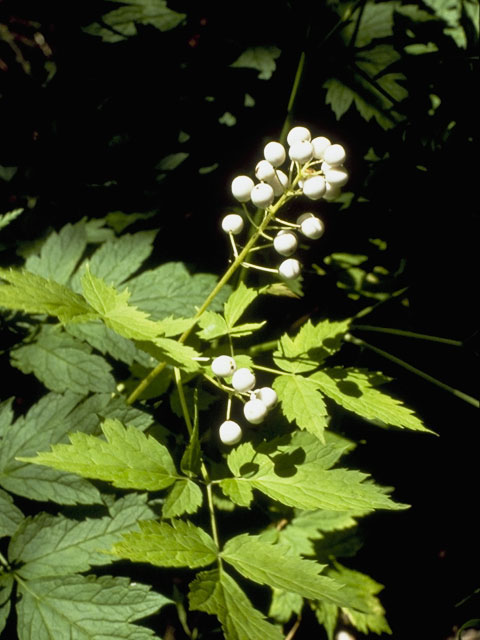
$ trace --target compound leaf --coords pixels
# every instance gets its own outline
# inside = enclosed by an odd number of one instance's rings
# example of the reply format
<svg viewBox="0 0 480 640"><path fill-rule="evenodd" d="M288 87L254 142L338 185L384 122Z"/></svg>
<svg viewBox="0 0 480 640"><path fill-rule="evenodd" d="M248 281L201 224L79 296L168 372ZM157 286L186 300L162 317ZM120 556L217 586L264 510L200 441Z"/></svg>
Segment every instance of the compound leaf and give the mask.
<svg viewBox="0 0 480 640"><path fill-rule="evenodd" d="M121 534L135 528L139 520L152 517L153 513L146 503L146 495L130 494L114 502L110 510L110 515L100 518L90 518L80 521L43 513L25 520L10 541L8 555L10 562L21 562L22 566L18 570L19 576L29 579L87 571L93 565L110 564L114 559L110 554L102 553L121 538Z"/></svg>
<svg viewBox="0 0 480 640"><path fill-rule="evenodd" d="M84 640L144 640L158 638L149 628L132 625L133 621L153 614L172 601L158 593L151 592L150 587L139 583L132 583L126 578L106 576L97 577L93 575L73 575L42 578L20 583L18 588L21 598L17 605L17 627L19 640L50 640L54 638L76 638Z"/></svg>
<svg viewBox="0 0 480 640"><path fill-rule="evenodd" d="M18 458L24 461L40 464L56 469L72 472L87 478L93 478L111 482L115 487L154 491L163 489L174 483L177 478L175 466L166 447L150 436L144 434L134 427L126 427L118 420L107 418L101 428L107 440L80 432L69 434L71 444L53 444L50 452L40 452L36 457Z"/></svg>
<svg viewBox="0 0 480 640"><path fill-rule="evenodd" d="M283 413L287 419L291 422L295 421L299 428L304 429L313 434L320 440L324 441L324 430L327 426L326 415L327 417L327 410L321 394L318 389L318 386L310 379L294 375L276 376L273 385L273 389L277 392Z"/></svg>
<svg viewBox="0 0 480 640"><path fill-rule="evenodd" d="M191 609L205 612L217 616L221 624L226 640L282 640L284 636L280 629L267 621L261 612L255 609L245 594L231 577L223 571L213 570L199 573L190 585L189 601Z"/></svg>
<svg viewBox="0 0 480 640"><path fill-rule="evenodd" d="M33 373L48 389L60 393L68 390L80 394L86 394L91 391L108 392L114 391L116 387L115 381L110 372L112 368L102 357L91 353L91 348L82 342L50 325L44 325L35 342L18 347L11 353L11 364L26 374Z"/></svg>
<svg viewBox="0 0 480 640"><path fill-rule="evenodd" d="M177 517L186 513L195 513L201 505L203 500L202 492L200 488L196 483L189 479L185 478L176 481L164 502L162 512L164 518L170 518Z"/></svg>
<svg viewBox="0 0 480 640"><path fill-rule="evenodd" d="M24 270L0 269L0 278L9 283L8 285L0 285L0 306L14 310L19 310L32 314L45 314L57 317L62 322L83 321L94 317L93 311L83 297L61 284Z"/></svg>
<svg viewBox="0 0 480 640"><path fill-rule="evenodd" d="M373 385L378 375L362 369L335 367L333 368L326 368L314 373L309 379L316 384L323 393L345 408L367 419L377 419L389 425L421 431L431 432L411 410L404 406L401 402L377 389Z"/></svg>
<svg viewBox="0 0 480 640"><path fill-rule="evenodd" d="M112 552L115 556L137 562L147 562L155 566L170 567L187 567L192 568L206 566L215 561L217 557L217 548L212 538L202 529L188 521L176 520L171 520L169 524L165 522L145 521L139 523L141 531L128 533L123 536L123 540L113 545Z"/></svg>

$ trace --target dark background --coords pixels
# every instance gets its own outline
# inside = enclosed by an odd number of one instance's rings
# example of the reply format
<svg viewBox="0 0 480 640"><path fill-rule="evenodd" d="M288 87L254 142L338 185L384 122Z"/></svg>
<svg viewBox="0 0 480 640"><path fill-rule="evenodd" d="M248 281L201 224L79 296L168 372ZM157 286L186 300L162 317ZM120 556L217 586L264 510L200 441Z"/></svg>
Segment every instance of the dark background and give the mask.
<svg viewBox="0 0 480 640"><path fill-rule="evenodd" d="M459 347L358 330L355 335L399 357L453 387L477 397L478 163L474 152L478 152L478 50L472 38L463 50L443 32L442 22L415 23L416 42L436 42L438 52L416 56L403 54L394 69L404 74L408 96L396 107L402 118L394 128L385 130L373 120L367 123L353 107L338 121L325 100L324 82L349 66L351 51L337 34L322 44L336 22L335 3L250 2L228 3L169 1L169 8L187 14L181 26L162 33L150 26L138 25L138 35L110 44L81 30L117 6L107 2L45 2L0 2L0 164L5 168L0 179L0 212L23 206L25 213L2 232L0 259L2 265L21 262L17 250L53 229L86 216L99 218L111 211L155 213L149 224L160 228L155 254L156 263L181 259L199 271L223 272L229 252L219 229L219 217L233 205L229 184L234 175L251 172L265 142L280 135L300 54L306 48L307 62L294 109L294 122L309 126L315 135L327 135L346 146L351 180L347 188L356 195L351 205L340 210L340 204L321 206L328 233L303 256L306 267L303 300L269 304L262 311L280 333L303 317L336 319L350 316L376 300L362 294L354 301L337 283L339 278L350 287L349 274L330 270L320 278L314 268L333 252L368 255L367 271L380 260L389 273L372 292L408 289L403 297L386 302L362 321L366 324L404 329L463 341ZM336 428L361 442L350 463L372 474L380 484L396 486L395 499L413 505L408 511L375 514L364 521L365 544L357 556L344 562L387 586L381 596L395 638L445 639L467 619L480 616L479 598L454 606L479 587L478 522L478 409L374 353L348 345L342 353L346 363L380 370L396 379L388 389L407 403L438 436L384 430L344 415ZM261 80L255 70L229 67L248 46L276 46L282 51L271 79ZM28 396L23 376L12 371L2 387L2 398L12 394ZM389 40L400 53L409 42L405 21L397 17ZM158 163L166 156L183 150L190 156L175 170L163 172ZM370 239L383 238L388 248L380 256ZM227 111L237 118L233 127L217 121ZM372 146L380 160L373 162L363 159ZM432 112L431 94L441 97L440 106ZM254 107L244 106L246 92L255 99ZM181 130L191 136L183 145L177 141ZM197 169L217 164L217 168L203 175ZM305 624L296 637L311 638Z"/></svg>

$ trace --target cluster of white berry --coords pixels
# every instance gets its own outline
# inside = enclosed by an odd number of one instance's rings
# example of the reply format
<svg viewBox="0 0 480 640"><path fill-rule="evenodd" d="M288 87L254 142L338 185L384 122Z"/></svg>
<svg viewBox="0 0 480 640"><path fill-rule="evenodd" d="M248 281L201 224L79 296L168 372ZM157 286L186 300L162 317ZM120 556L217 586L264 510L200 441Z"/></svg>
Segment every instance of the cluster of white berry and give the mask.
<svg viewBox="0 0 480 640"><path fill-rule="evenodd" d="M346 156L345 149L340 144L332 144L329 139L323 136L312 138L310 131L306 127L298 126L291 129L287 136L288 152L281 143L274 141L268 143L264 149L264 159L259 161L255 169L257 184L248 176L244 175L237 176L232 183L232 194L246 209L245 204L250 201L257 207L265 210L273 204L276 197L286 193L292 196L304 195L313 200L325 199L332 200L338 196L341 188L348 181L348 174L343 165ZM298 242L295 231L299 231L307 238L316 239L322 236L324 231L323 222L312 213L305 213L297 219L296 223L289 223L274 217L275 222L280 224L280 229L272 240L274 249L281 255L287 257L276 270L283 279L290 280L297 278L301 271L301 264L297 259L289 257L297 250ZM227 214L222 221L222 229L231 236L235 248L235 242L232 236L240 234L244 227L244 218L238 214ZM290 159L289 176L279 168L287 160L287 154Z"/></svg>
<svg viewBox="0 0 480 640"><path fill-rule="evenodd" d="M227 378L231 376L231 384L234 391L240 394L248 394L249 400L244 404L243 412L246 419L250 424L258 425L264 420L269 410L275 406L278 400L276 392L270 387L255 389L256 381L254 373L248 368L237 368L234 358L227 355L222 355L215 358L211 365L212 373L221 378ZM219 437L224 444L233 445L239 442L242 436L242 430L239 424L233 420L227 419L219 427Z"/></svg>

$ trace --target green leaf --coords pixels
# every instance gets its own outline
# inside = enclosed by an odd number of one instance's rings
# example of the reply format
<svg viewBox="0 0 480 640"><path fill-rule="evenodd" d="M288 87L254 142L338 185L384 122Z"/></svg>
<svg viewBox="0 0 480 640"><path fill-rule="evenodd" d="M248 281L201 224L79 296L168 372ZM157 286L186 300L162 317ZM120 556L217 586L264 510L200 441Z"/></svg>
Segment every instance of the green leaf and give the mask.
<svg viewBox="0 0 480 640"><path fill-rule="evenodd" d="M89 346L61 331L56 327L49 325L44 325L35 342L21 346L11 352L11 364L26 374L33 373L48 389L60 393L68 390L81 394L86 394L92 391L111 392L115 390L116 384L111 372L111 367L102 357L92 354Z"/></svg>
<svg viewBox="0 0 480 640"><path fill-rule="evenodd" d="M468 2L464 2L461 0L425 0L425 4L434 12L436 16L442 20L447 26L444 30L445 34L453 38L458 47L465 48L467 44L466 34L462 24L462 12L465 10L470 17L475 30L478 34L478 3Z"/></svg>
<svg viewBox="0 0 480 640"><path fill-rule="evenodd" d="M0 538L13 535L24 518L23 513L14 504L12 497L7 493L0 489Z"/></svg>
<svg viewBox="0 0 480 640"><path fill-rule="evenodd" d="M11 284L7 285L0 285L0 306L14 310L19 310L32 314L45 314L58 317L61 322L82 321L93 318L92 310L83 297L75 293L70 289L58 283L28 272L24 270L12 270L0 269L0 278Z"/></svg>
<svg viewBox="0 0 480 640"><path fill-rule="evenodd" d="M278 47L269 45L271 46L258 46L250 47L243 52L230 66L236 68L251 68L259 71L258 78L261 79L266 80L270 79L276 68L275 60L280 56L281 51Z"/></svg>
<svg viewBox="0 0 480 640"><path fill-rule="evenodd" d="M191 609L205 612L217 616L221 624L226 640L282 640L284 635L279 628L270 624L260 612L253 607L250 601L234 580L224 571L213 570L199 573L190 585L189 601Z"/></svg>
<svg viewBox="0 0 480 640"><path fill-rule="evenodd" d="M189 443L186 448L181 459L180 468L183 474L194 477L199 475L201 471L201 450L199 438L199 433L198 420L195 420L193 426L193 430L191 434Z"/></svg>
<svg viewBox="0 0 480 640"><path fill-rule="evenodd" d="M352 570L335 563L335 569L328 570L328 575L336 580L338 580L345 585L344 589L352 604L348 607L342 607L341 611L351 624L362 633L368 634L370 631L379 634L385 633L392 634L391 630L385 617L385 612L379 600L376 596L384 587L365 574Z"/></svg>
<svg viewBox="0 0 480 640"><path fill-rule="evenodd" d="M86 323L68 324L65 328L67 333L80 340L86 342L104 355L109 354L115 359L131 365L137 356L138 352L133 342L115 332L99 320Z"/></svg>
<svg viewBox="0 0 480 640"><path fill-rule="evenodd" d="M0 403L0 438L4 437L12 422L13 422L14 414L12 409L12 405L14 398L12 397Z"/></svg>
<svg viewBox="0 0 480 640"><path fill-rule="evenodd" d="M324 369L313 374L309 379L316 384L323 393L345 408L367 419L376 419L393 426L432 433L411 410L406 407L399 401L375 388L373 385L378 378L378 374L363 369L336 367Z"/></svg>
<svg viewBox="0 0 480 640"><path fill-rule="evenodd" d="M9 614L11 606L11 601L10 596L14 586L14 577L10 574L0 574L0 634L1 634L6 624Z"/></svg>
<svg viewBox="0 0 480 640"><path fill-rule="evenodd" d="M126 234L108 241L101 245L88 260L88 266L92 274L106 283L115 287L119 285L136 272L152 251L154 241L157 231L143 231L133 234Z"/></svg>
<svg viewBox="0 0 480 640"><path fill-rule="evenodd" d="M177 367L187 372L196 372L200 370L200 365L196 358L200 357L200 353L196 351L193 347L184 344L169 338L158 337L152 338L149 342L137 340L137 346L144 351L148 353L161 362L165 361L175 367Z"/></svg>
<svg viewBox="0 0 480 640"><path fill-rule="evenodd" d="M308 453L302 446L296 445L294 440L293 445L282 447L275 456L273 450L269 450L267 454L261 453L249 443L240 444L227 458L228 466L237 480L237 484L243 483L253 489L257 489L285 505L307 510L318 509L367 513L377 509L404 509L405 505L394 503L388 496L385 489L375 485L368 480L368 475L357 471L342 469L329 470L322 467L321 457L313 455L309 458ZM325 465L332 464L331 445L325 444ZM225 491L225 481L220 481L221 488ZM320 448L321 443L317 441Z"/></svg>
<svg viewBox="0 0 480 640"><path fill-rule="evenodd" d="M223 316L218 313L210 311L205 311L199 319L198 324L202 329L197 334L202 340L211 340L228 334L228 326Z"/></svg>
<svg viewBox="0 0 480 640"><path fill-rule="evenodd" d="M325 576L318 575L326 567L314 561L285 553L285 549L282 544L268 544L257 537L246 534L242 534L227 541L221 555L224 560L234 566L237 571L247 578L259 583L298 594L305 598L323 600L342 605L349 603L341 591L342 584Z"/></svg>
<svg viewBox="0 0 480 640"><path fill-rule="evenodd" d="M189 479L185 478L177 481L173 486L163 505L162 514L164 518L173 518L187 513L191 514L196 512L201 505L203 500L203 495L201 489L196 483Z"/></svg>
<svg viewBox="0 0 480 640"><path fill-rule="evenodd" d="M280 338L277 351L274 352L274 361L279 367L288 372L297 373L309 371L318 367L323 360L340 349L343 336L348 330L351 321L332 322L325 320L314 326L309 319L299 331L295 337L291 339L286 333Z"/></svg>
<svg viewBox="0 0 480 640"><path fill-rule="evenodd" d="M147 521L139 523L141 531L125 534L122 541L115 544L112 549L112 553L118 557L128 559L135 562L147 562L155 566L170 567L186 567L193 568L205 566L214 562L217 557L217 548L212 538L202 529L188 521L172 520L169 525L165 522Z"/></svg>
<svg viewBox="0 0 480 640"><path fill-rule="evenodd" d="M359 13L354 13L351 21L340 31L346 43L350 43L353 35L355 34L354 45L359 48L364 47L370 44L372 40L379 38L384 38L392 35L393 27L393 13L397 7L397 2L380 2L368 1L358 9ZM357 19L360 15L360 24L357 26Z"/></svg>
<svg viewBox="0 0 480 640"><path fill-rule="evenodd" d="M220 483L219 483L225 495L229 497L232 502L239 506L245 507L249 507L253 499L253 487L249 484L242 481L242 479L231 478L221 479Z"/></svg>
<svg viewBox="0 0 480 640"><path fill-rule="evenodd" d="M92 478L111 482L115 487L154 491L163 489L174 483L177 478L175 467L167 448L153 438L140 432L134 427L125 427L117 420L107 418L101 428L107 440L79 432L70 434L71 445L61 444L53 445L50 452L41 452L35 457L21 458L21 460L47 466L56 469L72 472L87 478Z"/></svg>
<svg viewBox="0 0 480 640"><path fill-rule="evenodd" d="M21 598L17 605L17 628L19 640L52 640L52 638L77 638L83 640L142 640L158 638L150 629L130 624L136 620L151 615L171 601L162 595L150 591L150 587L136 582L132 583L126 578L106 576L100 577L75 575L42 578L20 583L18 589Z"/></svg>
<svg viewBox="0 0 480 640"><path fill-rule="evenodd" d="M207 296L213 289L217 281L216 276L209 274L199 274L191 275L184 264L180 262L169 262L153 270L147 271L129 281L128 286L131 293L131 302L152 315L153 319L162 319L169 316L186 317L195 315L197 308L201 306ZM222 309L223 304L231 289L227 285L222 290L209 307L209 311L218 311Z"/></svg>
<svg viewBox="0 0 480 640"><path fill-rule="evenodd" d="M21 565L17 572L22 578L29 579L87 571L93 565L109 564L115 560L111 555L102 552L111 548L112 544L120 540L122 534L136 528L138 521L152 517L153 513L146 503L146 495L130 494L116 501L110 509L110 515L100 518L88 518L81 521L68 519L62 516L56 517L46 513L41 513L35 517L26 519L10 541L8 552L9 561L13 563L20 562Z"/></svg>
<svg viewBox="0 0 480 640"><path fill-rule="evenodd" d="M22 208L18 208L0 215L0 229L4 228L7 226L23 213L24 209Z"/></svg>
<svg viewBox="0 0 480 640"><path fill-rule="evenodd" d="M316 436L319 440L324 441L324 430L327 426L326 415L327 417L327 410L321 394L319 393L317 385L309 379L301 376L289 375L275 377L273 384L273 388L277 392L283 413L287 419L291 422L295 421L299 428L304 429Z"/></svg>
<svg viewBox="0 0 480 640"><path fill-rule="evenodd" d="M235 291L232 292L224 306L224 314L227 325L231 328L236 324L247 308L259 295L255 289L249 288L242 282L241 282Z"/></svg>
<svg viewBox="0 0 480 640"><path fill-rule="evenodd" d="M152 340L162 332L161 325L149 319L149 314L136 308L128 303L130 296L128 289L120 293L100 279L95 276L87 269L82 279L83 292L87 300L105 324L123 337L141 340Z"/></svg>
<svg viewBox="0 0 480 640"><path fill-rule="evenodd" d="M0 483L6 490L34 500L52 500L62 504L91 503L101 503L102 499L97 489L89 482L72 474L39 467L16 460L16 456L32 456L39 450L64 439L68 430L81 418L75 413L80 399L79 395L68 392L63 395L51 393L46 395L30 409L26 415L17 419L15 423L7 427L0 448ZM89 421L87 426L95 428L98 418L93 421Z"/></svg>
<svg viewBox="0 0 480 640"><path fill-rule="evenodd" d="M30 255L25 262L25 268L28 272L33 273L46 279L50 279L58 283L66 285L75 268L80 260L87 246L87 238L85 228L85 220L81 220L74 225L68 223L58 233L53 231L42 245L39 255Z"/></svg>
<svg viewBox="0 0 480 640"><path fill-rule="evenodd" d="M299 594L274 588L272 591L272 598L269 610L269 616L273 618L277 621L284 624L287 623L294 614L299 615L303 607L304 600Z"/></svg>
<svg viewBox="0 0 480 640"><path fill-rule="evenodd" d="M104 42L118 42L137 34L137 24L150 25L163 32L173 29L185 18L185 14L178 13L168 8L166 0L118 0L118 2L127 5L104 14L101 23L94 23L83 29L91 35L101 37Z"/></svg>

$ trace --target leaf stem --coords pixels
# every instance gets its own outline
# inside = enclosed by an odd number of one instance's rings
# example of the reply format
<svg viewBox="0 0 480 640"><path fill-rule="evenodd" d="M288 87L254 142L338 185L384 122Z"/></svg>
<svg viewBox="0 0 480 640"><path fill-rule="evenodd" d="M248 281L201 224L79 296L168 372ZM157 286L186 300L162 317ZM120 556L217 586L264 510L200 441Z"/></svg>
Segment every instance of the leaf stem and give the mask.
<svg viewBox="0 0 480 640"><path fill-rule="evenodd" d="M349 334L345 334L344 339L358 346L366 348L380 355L420 377L421 377L475 407L480 408L480 402L476 399L469 395L442 382L401 359L385 351Z"/></svg>
<svg viewBox="0 0 480 640"><path fill-rule="evenodd" d="M428 341L430 341L462 347L463 343L462 341L419 333L406 330L385 327L381 327L370 325L353 325L351 329L366 331L372 331L408 337Z"/></svg>
<svg viewBox="0 0 480 640"><path fill-rule="evenodd" d="M9 567L9 564L7 560L1 552L0 553L0 563L3 565L7 568Z"/></svg>
<svg viewBox="0 0 480 640"><path fill-rule="evenodd" d="M181 378L181 373L179 369L175 366L174 371L175 380L179 397L181 407L185 423L190 436L192 436L193 431L193 427L191 419L186 401Z"/></svg>

